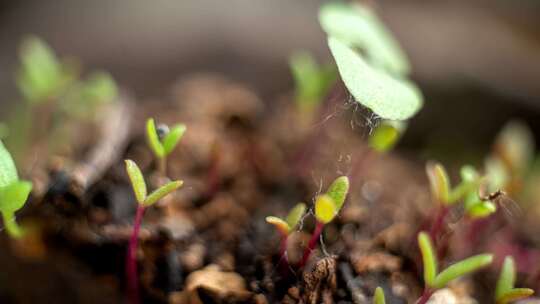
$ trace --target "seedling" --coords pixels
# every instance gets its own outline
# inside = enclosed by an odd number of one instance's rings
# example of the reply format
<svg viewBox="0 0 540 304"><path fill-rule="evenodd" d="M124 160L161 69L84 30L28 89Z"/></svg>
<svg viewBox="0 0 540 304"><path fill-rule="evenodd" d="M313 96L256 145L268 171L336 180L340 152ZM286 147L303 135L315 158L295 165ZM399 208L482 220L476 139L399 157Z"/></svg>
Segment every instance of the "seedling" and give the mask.
<svg viewBox="0 0 540 304"><path fill-rule="evenodd" d="M375 291L374 298L373 304L386 304L384 292L382 288L381 287L377 287Z"/></svg>
<svg viewBox="0 0 540 304"><path fill-rule="evenodd" d="M18 225L15 219L15 212L21 209L24 205L32 189L32 183L28 181L20 180L19 179L15 165L11 155L4 146L0 139L0 211L2 215L4 226L11 237L18 238L23 235L23 230Z"/></svg>
<svg viewBox="0 0 540 304"><path fill-rule="evenodd" d="M138 243L138 237L142 220L142 218L147 207L151 206L164 197L182 186L183 182L181 181L172 181L167 183L151 193L150 195L147 195L147 188L142 174L136 163L130 160L126 160L125 162L127 174L128 174L135 196L137 203L137 207L135 219L133 226L133 231L129 242L126 263L126 276L128 284L130 298L133 303L138 303L138 294L136 254Z"/></svg>
<svg viewBox="0 0 540 304"><path fill-rule="evenodd" d="M167 157L175 148L186 131L186 126L182 124L177 124L171 130L165 125L157 127L156 126L153 118L148 118L146 126L146 132L148 143L158 162L158 170L162 175L166 176Z"/></svg>
<svg viewBox="0 0 540 304"><path fill-rule="evenodd" d="M309 259L310 256L321 236L324 226L332 221L337 215L341 209L346 199L349 188L349 179L345 176L341 176L332 183L327 190L326 193L318 196L315 201L315 211L316 225L313 233L303 254L302 260L300 261L299 268L303 268Z"/></svg>
<svg viewBox="0 0 540 304"><path fill-rule="evenodd" d="M287 248L288 238L289 236L299 224L306 211L306 205L303 203L299 203L290 211L285 219L273 216L266 217L266 221L271 224L275 226L281 236L280 249L280 255L281 259L280 262L283 261L288 264Z"/></svg>
<svg viewBox="0 0 540 304"><path fill-rule="evenodd" d="M328 36L328 45L335 60L342 79L347 88L357 101L371 110L383 119L396 120L406 120L413 116L422 106L422 96L417 87L406 78L410 68L405 55L396 41L370 8L359 4L355 5L349 5L341 3L330 3L322 6L319 15L320 24Z"/></svg>
<svg viewBox="0 0 540 304"><path fill-rule="evenodd" d="M296 101L297 107L300 113L305 113L309 115L320 105L323 99L328 93L337 76L337 72L334 65L318 65L313 57L308 52L300 52L292 55L289 62L292 74L295 82L296 92Z"/></svg>
<svg viewBox="0 0 540 304"><path fill-rule="evenodd" d="M451 281L476 271L491 264L493 260L493 255L489 254L482 254L473 256L458 262L451 265L441 272L438 272L438 265L436 253L432 244L432 241L427 232L420 232L418 236L418 242L422 257L423 265L425 287L422 296L417 302L417 304L425 304L436 290L443 288Z"/></svg>
<svg viewBox="0 0 540 304"><path fill-rule="evenodd" d="M515 263L512 256L506 256L504 260L499 278L497 282L495 293L495 300L496 304L505 304L522 299L526 298L532 295L535 292L531 289L527 288L514 288L516 277Z"/></svg>

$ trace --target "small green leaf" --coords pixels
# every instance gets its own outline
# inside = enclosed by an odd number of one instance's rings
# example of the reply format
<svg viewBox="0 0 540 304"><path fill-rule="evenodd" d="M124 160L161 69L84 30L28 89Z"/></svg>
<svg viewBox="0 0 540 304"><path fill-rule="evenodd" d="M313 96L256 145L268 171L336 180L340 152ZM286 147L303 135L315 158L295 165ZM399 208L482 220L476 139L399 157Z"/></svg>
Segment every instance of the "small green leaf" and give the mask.
<svg viewBox="0 0 540 304"><path fill-rule="evenodd" d="M422 256L424 271L424 280L426 285L430 287L434 287L437 273L437 261L436 257L431 240L429 236L426 232L420 232L418 235L418 242Z"/></svg>
<svg viewBox="0 0 540 304"><path fill-rule="evenodd" d="M456 202L462 199L472 192L475 192L479 185L481 180L479 175L475 168L469 165L466 165L461 168L460 173L462 179L461 183L452 190L449 195L449 203L451 204Z"/></svg>
<svg viewBox="0 0 540 304"><path fill-rule="evenodd" d="M315 205L315 216L319 222L324 223L322 224L327 224L333 220L337 213L336 205L332 199L329 195L321 195L316 198Z"/></svg>
<svg viewBox="0 0 540 304"><path fill-rule="evenodd" d="M515 288L508 291L499 298L496 302L496 304L505 304L526 298L534 294L534 290L527 288Z"/></svg>
<svg viewBox="0 0 540 304"><path fill-rule="evenodd" d="M450 266L440 273L435 277L434 287L438 289L443 288L451 281L460 277L468 274L478 270L492 263L493 259L493 254L481 254L466 259L456 263Z"/></svg>
<svg viewBox="0 0 540 304"><path fill-rule="evenodd" d="M164 154L167 155L171 153L172 151L176 146L184 134L186 130L186 126L182 124L178 124L171 129L169 133L165 136L163 140L163 144Z"/></svg>
<svg viewBox="0 0 540 304"><path fill-rule="evenodd" d="M300 221L304 215L306 210L306 205L303 203L299 203L290 211L286 218L286 222L290 230L295 229Z"/></svg>
<svg viewBox="0 0 540 304"><path fill-rule="evenodd" d="M349 189L349 180L347 176L341 176L334 180L332 184L328 188L326 194L331 198L335 205L335 212L338 213L341 209L346 199Z"/></svg>
<svg viewBox="0 0 540 304"><path fill-rule="evenodd" d="M514 288L516 273L515 268L515 264L514 260L512 256L506 256L502 265L501 271L497 283L495 293L495 297L497 301L509 291Z"/></svg>
<svg viewBox="0 0 540 304"><path fill-rule="evenodd" d="M449 199L450 185L449 179L445 169L440 163L427 163L426 170L430 184L433 197L440 203L445 204L445 205L449 203Z"/></svg>
<svg viewBox="0 0 540 304"><path fill-rule="evenodd" d="M281 234L286 236L287 235L289 234L291 229L288 223L283 220L280 218L273 216L268 216L267 218L266 216L266 221L271 224L275 226Z"/></svg>
<svg viewBox="0 0 540 304"><path fill-rule="evenodd" d="M377 287L375 291L374 298L374 304L384 304L386 303L385 298L384 292L382 288L381 287Z"/></svg>
<svg viewBox="0 0 540 304"><path fill-rule="evenodd" d="M161 158L165 157L165 150L158 136L154 120L153 118L149 118L147 121L146 130L148 143L150 147L156 156L156 157L161 159Z"/></svg>
<svg viewBox="0 0 540 304"><path fill-rule="evenodd" d="M360 4L354 5L349 5L337 2L330 2L322 6L319 13L319 21L324 31L329 35L337 38L350 45L363 50L373 65L386 70L397 75L403 75L409 72L410 66L405 54L395 39L373 11L368 7Z"/></svg>
<svg viewBox="0 0 540 304"><path fill-rule="evenodd" d="M494 213L497 209L495 204L489 201L478 201L478 202L474 204L466 210L468 216L474 219L483 218L484 218Z"/></svg>
<svg viewBox="0 0 540 304"><path fill-rule="evenodd" d="M130 180L136 199L139 204L143 204L146 198L147 194L147 189L145 181L143 176L139 168L136 163L131 160L125 160L126 170Z"/></svg>
<svg viewBox="0 0 540 304"><path fill-rule="evenodd" d="M335 38L329 36L328 41L329 47L338 67L339 72L343 81L350 92L358 102L370 109L376 114L384 119L395 120L404 120L408 119L418 112L421 107L423 102L421 93L415 85L406 80L402 80L391 76L383 71L376 69L367 64L362 57L349 46Z"/></svg>
<svg viewBox="0 0 540 304"><path fill-rule="evenodd" d="M302 109L310 109L320 104L320 103L327 93L331 86L335 81L337 77L337 72L334 66L320 66L316 63L314 58L307 52L299 52L294 54L290 57L289 64L295 82L296 94L296 101Z"/></svg>
<svg viewBox="0 0 540 304"><path fill-rule="evenodd" d="M18 180L17 171L12 157L3 144L0 139L0 187L3 187L9 185Z"/></svg>
<svg viewBox="0 0 540 304"><path fill-rule="evenodd" d="M165 196L171 193L183 185L183 181L172 181L168 183L167 183L151 193L146 199L144 202L144 206L149 206L155 203Z"/></svg>
<svg viewBox="0 0 540 304"><path fill-rule="evenodd" d="M369 136L369 146L374 150L381 153L386 152L392 149L398 141L406 125L404 122L398 121L391 121L385 120L378 125Z"/></svg>
<svg viewBox="0 0 540 304"><path fill-rule="evenodd" d="M27 200L30 193L32 189L32 183L27 181L17 181L7 186L0 187L0 211L5 212L13 213L17 211L23 207Z"/></svg>
<svg viewBox="0 0 540 304"><path fill-rule="evenodd" d="M1 211L2 214L4 226L10 237L15 238L19 238L23 236L23 231L19 225L17 224L16 219L13 212L7 212Z"/></svg>

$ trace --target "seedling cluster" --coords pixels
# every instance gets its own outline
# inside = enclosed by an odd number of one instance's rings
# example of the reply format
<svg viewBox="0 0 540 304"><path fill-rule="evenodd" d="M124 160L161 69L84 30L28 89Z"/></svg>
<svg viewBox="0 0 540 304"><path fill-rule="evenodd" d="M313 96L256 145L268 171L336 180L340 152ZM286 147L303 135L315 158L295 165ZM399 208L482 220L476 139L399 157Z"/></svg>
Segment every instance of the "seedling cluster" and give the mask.
<svg viewBox="0 0 540 304"><path fill-rule="evenodd" d="M167 157L175 148L186 131L186 126L183 124L178 124L170 129L165 125L156 126L153 118L147 119L146 129L146 133L149 146L154 154L158 163L159 172L164 176L166 176L167 161Z"/></svg>

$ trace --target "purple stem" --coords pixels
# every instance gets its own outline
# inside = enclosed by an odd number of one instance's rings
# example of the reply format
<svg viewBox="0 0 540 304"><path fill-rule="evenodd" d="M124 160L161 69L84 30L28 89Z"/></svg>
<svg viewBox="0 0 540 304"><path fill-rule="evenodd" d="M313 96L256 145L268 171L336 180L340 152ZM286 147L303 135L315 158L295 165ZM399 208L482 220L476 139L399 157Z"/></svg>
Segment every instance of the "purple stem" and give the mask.
<svg viewBox="0 0 540 304"><path fill-rule="evenodd" d="M317 223L314 231L305 250L301 261L299 265L299 268L303 268L306 264L309 259L309 258L317 243L318 242L324 226L324 224L318 221L317 222Z"/></svg>
<svg viewBox="0 0 540 304"><path fill-rule="evenodd" d="M432 295L433 295L434 291L430 289L426 288L425 288L423 293L422 295L416 303L417 304L426 304Z"/></svg>
<svg viewBox="0 0 540 304"><path fill-rule="evenodd" d="M138 246L138 238L143 216L145 211L145 206L138 204L136 212L135 220L133 226L133 231L129 242L127 255L126 262L126 277L128 285L128 296L130 304L138 304L139 302L138 280L137 267L137 263L136 254Z"/></svg>

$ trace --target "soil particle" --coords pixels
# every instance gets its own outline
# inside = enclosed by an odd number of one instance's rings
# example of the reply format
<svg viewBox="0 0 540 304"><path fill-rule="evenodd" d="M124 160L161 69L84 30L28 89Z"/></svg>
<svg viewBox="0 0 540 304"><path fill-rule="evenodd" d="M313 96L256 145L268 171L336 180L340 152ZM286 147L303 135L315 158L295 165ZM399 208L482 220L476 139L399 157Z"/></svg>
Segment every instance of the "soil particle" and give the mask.
<svg viewBox="0 0 540 304"><path fill-rule="evenodd" d="M376 252L372 253L351 257L352 263L354 268L357 273L374 272L385 272L392 273L401 269L402 261L399 257L383 252Z"/></svg>
<svg viewBox="0 0 540 304"><path fill-rule="evenodd" d="M329 304L334 303L332 296L336 289L336 265L337 261L335 256L327 257L320 260L315 264L313 269L304 273L302 284L304 290L302 296L302 303L309 304L316 304L320 303Z"/></svg>

